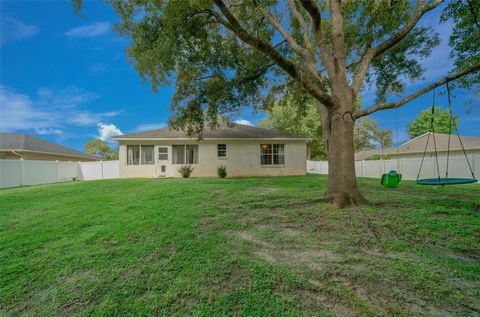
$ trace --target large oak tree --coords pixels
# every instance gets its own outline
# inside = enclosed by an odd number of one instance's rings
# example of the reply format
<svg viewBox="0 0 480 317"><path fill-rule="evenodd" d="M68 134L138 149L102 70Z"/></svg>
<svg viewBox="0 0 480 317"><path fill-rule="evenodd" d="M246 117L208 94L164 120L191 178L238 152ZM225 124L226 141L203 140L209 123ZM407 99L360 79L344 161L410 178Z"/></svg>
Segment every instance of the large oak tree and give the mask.
<svg viewBox="0 0 480 317"><path fill-rule="evenodd" d="M153 88L175 84L175 94L171 102L172 117L169 123L176 128L181 128L200 135L206 121L214 126L219 115L236 113L243 107L252 106L260 110L265 103L289 95L298 96L300 107L302 98L314 99L321 115L323 134L328 153L329 177L325 198L340 205L355 204L363 200L355 182L353 134L355 120L380 110L403 106L413 99L447 82L462 78L462 83L471 86L479 83L480 57L479 0L456 0L442 5L443 0L375 0L282 0L180 0L176 1L144 0L129 1L110 0L111 4L122 20L116 29L131 40L128 52L137 70L144 79L150 81ZM422 76L424 70L421 62L439 42L438 34L430 27L419 26L419 21L431 11L443 9L442 20L454 21L454 30L450 41L456 68L441 79L405 96L401 96L407 83ZM367 83L377 88L377 102L360 109L355 109L354 102ZM76 10L81 8L82 0L73 0Z"/></svg>

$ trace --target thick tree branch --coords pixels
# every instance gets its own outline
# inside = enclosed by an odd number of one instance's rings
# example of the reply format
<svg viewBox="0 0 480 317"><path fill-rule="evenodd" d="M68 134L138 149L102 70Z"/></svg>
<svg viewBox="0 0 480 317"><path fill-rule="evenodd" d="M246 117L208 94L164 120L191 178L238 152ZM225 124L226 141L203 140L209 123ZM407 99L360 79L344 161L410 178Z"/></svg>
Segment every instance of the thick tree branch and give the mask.
<svg viewBox="0 0 480 317"><path fill-rule="evenodd" d="M442 79L423 88L418 90L412 94L399 101L395 102L387 103L381 103L362 110L359 110L354 113L354 118L357 119L364 116L371 114L377 111L386 109L397 108L404 105L410 101L430 91L435 88L440 86L448 82L450 82L460 78L468 74L480 71L480 64L476 64L465 69L459 72L447 76Z"/></svg>
<svg viewBox="0 0 480 317"><path fill-rule="evenodd" d="M320 50L320 57L323 65L327 71L329 78L334 78L334 67L332 54L329 47L327 37L323 28L322 27L322 22L321 13L315 2L312 0L300 0L302 7L306 10L309 15L312 22L312 29L318 46Z"/></svg>
<svg viewBox="0 0 480 317"><path fill-rule="evenodd" d="M321 86L323 86L320 75L317 70L317 61L316 61L312 51L299 45L295 39L288 33L275 16L260 6L259 9L263 15L268 21L281 35L289 44L292 49L306 62L306 68L303 64L298 66L302 68L302 70L308 73L317 80L317 83Z"/></svg>
<svg viewBox="0 0 480 317"><path fill-rule="evenodd" d="M356 95L359 91L364 79L368 72L368 69L371 63L375 58L389 49L402 40L416 25L424 14L432 10L442 3L445 0L435 0L427 4L424 3L424 0L418 0L417 6L413 15L409 22L400 30L389 38L375 47L371 48L367 48L363 56L352 81L352 87Z"/></svg>
<svg viewBox="0 0 480 317"><path fill-rule="evenodd" d="M344 12L343 7L341 1L337 0L330 1L330 11L332 28L332 32L333 60L336 74L335 78L339 81L340 85L344 86L348 86L348 83L346 69L346 50L345 45ZM337 84L334 81L332 84L333 85Z"/></svg>
<svg viewBox="0 0 480 317"><path fill-rule="evenodd" d="M276 64L284 70L288 74L298 82L300 83L303 88L324 104L328 106L332 105L332 98L322 90L322 86L318 85L316 80L304 72L301 71L294 63L287 59L268 43L248 33L240 24L233 14L228 9L225 5L222 0L213 0L215 4L228 22L222 24L231 31L235 33L242 41L255 48L271 59Z"/></svg>
<svg viewBox="0 0 480 317"><path fill-rule="evenodd" d="M292 17L298 22L300 26L303 30L303 37L306 47L314 54L315 50L314 46L311 41L310 39L309 32L309 28L304 18L298 9L295 3L295 0L287 0Z"/></svg>
<svg viewBox="0 0 480 317"><path fill-rule="evenodd" d="M308 51L304 47L300 46L297 42L284 28L274 15L265 9L259 6L259 10L268 21L280 34L289 44L292 49L301 57L306 60L308 55Z"/></svg>

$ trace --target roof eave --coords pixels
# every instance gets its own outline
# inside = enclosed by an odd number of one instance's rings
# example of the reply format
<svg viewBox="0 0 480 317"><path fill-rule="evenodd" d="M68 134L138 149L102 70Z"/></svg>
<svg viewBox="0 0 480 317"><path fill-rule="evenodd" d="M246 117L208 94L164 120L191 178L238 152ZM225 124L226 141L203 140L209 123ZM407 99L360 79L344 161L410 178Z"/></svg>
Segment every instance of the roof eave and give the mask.
<svg viewBox="0 0 480 317"><path fill-rule="evenodd" d="M197 138L128 138L118 137L114 137L110 140L117 141L126 141L124 140L131 141L174 141L199 141ZM315 139L311 138L302 138L304 137L297 138L291 137L293 138L202 138L200 141L207 140L237 140L235 141L242 140L283 140L312 141Z"/></svg>
<svg viewBox="0 0 480 317"><path fill-rule="evenodd" d="M0 151L7 151L12 152L10 151L20 152L37 153L42 154L55 155L67 157L77 158L90 159L95 160L99 160L99 158L94 156L90 156L86 154L84 155L86 156L77 155L73 155L58 153L52 152L38 151L34 150L18 149L0 149Z"/></svg>

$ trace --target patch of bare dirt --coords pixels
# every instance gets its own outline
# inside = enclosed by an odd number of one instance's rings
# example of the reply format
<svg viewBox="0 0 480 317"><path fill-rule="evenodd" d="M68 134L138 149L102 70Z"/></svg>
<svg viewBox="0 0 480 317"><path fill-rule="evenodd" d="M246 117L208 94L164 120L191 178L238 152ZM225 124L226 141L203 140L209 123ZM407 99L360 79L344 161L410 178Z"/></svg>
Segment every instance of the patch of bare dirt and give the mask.
<svg viewBox="0 0 480 317"><path fill-rule="evenodd" d="M289 237L293 237L301 235L305 232L297 228L281 226L279 225L265 225L261 224L263 225L257 225L256 227L261 230L271 230L279 234L280 235Z"/></svg>
<svg viewBox="0 0 480 317"><path fill-rule="evenodd" d="M324 270L325 263L340 260L340 258L332 252L325 250L314 249L310 250L268 250L264 249L254 252L258 257L268 262L285 265L293 267L306 267L310 269L320 271Z"/></svg>
<svg viewBox="0 0 480 317"><path fill-rule="evenodd" d="M241 232L237 232L233 233L234 236L241 239L255 244L262 245L268 247L273 247L273 245L259 239L252 234L248 232L244 231L239 231Z"/></svg>

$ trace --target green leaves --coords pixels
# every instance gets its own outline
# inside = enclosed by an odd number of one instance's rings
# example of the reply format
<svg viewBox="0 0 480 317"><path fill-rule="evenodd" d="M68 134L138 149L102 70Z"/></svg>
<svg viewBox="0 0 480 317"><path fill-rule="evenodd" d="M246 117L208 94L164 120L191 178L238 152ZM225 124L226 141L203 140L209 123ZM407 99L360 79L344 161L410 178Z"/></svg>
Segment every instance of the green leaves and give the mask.
<svg viewBox="0 0 480 317"><path fill-rule="evenodd" d="M432 117L431 108L421 111L416 119L410 123L407 127L407 133L412 139L425 133L432 131L431 126L431 121ZM450 133L450 121L451 113L447 108L443 113L440 107L434 107L434 132L439 133ZM453 132L454 125L458 124L458 116L453 116L451 128Z"/></svg>
<svg viewBox="0 0 480 317"><path fill-rule="evenodd" d="M114 150L104 141L99 139L94 139L96 140L91 140L87 142L86 142L84 146L87 153L101 158L103 160L114 160L118 159L118 152Z"/></svg>
<svg viewBox="0 0 480 317"><path fill-rule="evenodd" d="M480 0L459 0L450 2L443 12L440 20L444 23L449 23L453 22L453 31L449 43L453 50L451 55L457 68L463 68L480 63ZM464 87L471 87L480 84L480 74L474 73L467 76L461 81Z"/></svg>
<svg viewBox="0 0 480 317"><path fill-rule="evenodd" d="M314 138L311 150L311 159L326 159L326 151L322 136L322 131L320 115L315 104L315 101L311 99L300 107L299 103L299 99L291 96L275 103L268 108L266 120L259 122L259 126L265 128L271 128L291 133L308 136Z"/></svg>

